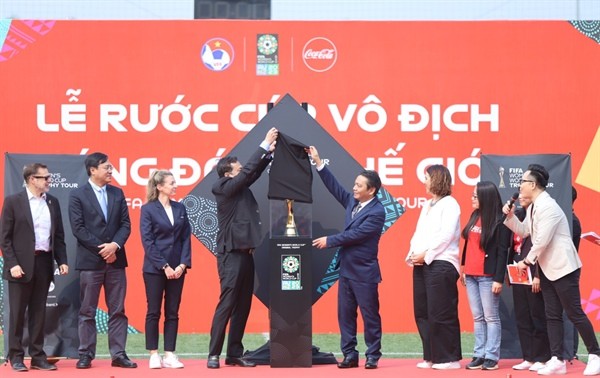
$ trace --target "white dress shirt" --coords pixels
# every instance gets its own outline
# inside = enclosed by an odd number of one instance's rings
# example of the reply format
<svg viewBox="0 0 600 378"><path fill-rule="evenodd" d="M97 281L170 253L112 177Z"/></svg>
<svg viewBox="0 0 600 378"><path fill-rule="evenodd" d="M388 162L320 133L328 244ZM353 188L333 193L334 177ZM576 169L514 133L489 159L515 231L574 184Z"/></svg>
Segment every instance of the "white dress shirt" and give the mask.
<svg viewBox="0 0 600 378"><path fill-rule="evenodd" d="M51 221L50 213L48 205L46 201L46 194L44 193L40 196L35 196L27 187L27 192L29 201L30 209L33 221L35 240L35 250L50 251L51 247L50 245Z"/></svg>

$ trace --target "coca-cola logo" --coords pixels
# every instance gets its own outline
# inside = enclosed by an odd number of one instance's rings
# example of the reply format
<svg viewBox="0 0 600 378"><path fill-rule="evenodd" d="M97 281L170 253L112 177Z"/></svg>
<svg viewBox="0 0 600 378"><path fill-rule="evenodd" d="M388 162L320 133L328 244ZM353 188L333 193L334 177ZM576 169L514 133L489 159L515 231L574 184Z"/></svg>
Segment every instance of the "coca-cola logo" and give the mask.
<svg viewBox="0 0 600 378"><path fill-rule="evenodd" d="M303 49L303 60L306 66L311 70L317 72L323 72L332 68L337 60L337 49L332 41L323 37L316 37L309 40L305 45Z"/></svg>

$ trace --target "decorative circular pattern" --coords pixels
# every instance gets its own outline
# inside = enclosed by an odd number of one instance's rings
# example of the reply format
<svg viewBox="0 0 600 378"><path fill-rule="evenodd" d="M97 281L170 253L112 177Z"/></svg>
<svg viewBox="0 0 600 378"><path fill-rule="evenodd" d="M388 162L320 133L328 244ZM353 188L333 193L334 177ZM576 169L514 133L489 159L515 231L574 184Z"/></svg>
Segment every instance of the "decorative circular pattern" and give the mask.
<svg viewBox="0 0 600 378"><path fill-rule="evenodd" d="M186 208L188 214L196 214L199 209L201 205L201 202L202 198L190 195L187 195L182 201L182 202Z"/></svg>
<svg viewBox="0 0 600 378"><path fill-rule="evenodd" d="M260 53L264 55L272 55L277 51L278 47L278 42L276 37L272 35L261 35L258 39L257 46Z"/></svg>
<svg viewBox="0 0 600 378"><path fill-rule="evenodd" d="M216 204L215 202L202 197L191 195L187 195L182 201L186 209L191 226L193 235L210 251L214 254L216 250L216 243L218 228L218 222Z"/></svg>
<svg viewBox="0 0 600 378"><path fill-rule="evenodd" d="M298 271L300 263L299 262L298 258L297 258L293 256L287 256L283 261L282 266L285 271L289 273L294 273Z"/></svg>
<svg viewBox="0 0 600 378"><path fill-rule="evenodd" d="M600 20L585 20L581 21L570 21L571 25L573 25L579 32L599 43L600 43Z"/></svg>
<svg viewBox="0 0 600 378"><path fill-rule="evenodd" d="M216 239L209 236L200 235L199 237L198 235L198 240L210 251L214 254L214 250L215 251L217 246L216 245L215 241Z"/></svg>
<svg viewBox="0 0 600 378"><path fill-rule="evenodd" d="M200 214L198 222L199 227L206 233L210 234L217 231L218 227L218 220L216 214L209 212L204 213Z"/></svg>

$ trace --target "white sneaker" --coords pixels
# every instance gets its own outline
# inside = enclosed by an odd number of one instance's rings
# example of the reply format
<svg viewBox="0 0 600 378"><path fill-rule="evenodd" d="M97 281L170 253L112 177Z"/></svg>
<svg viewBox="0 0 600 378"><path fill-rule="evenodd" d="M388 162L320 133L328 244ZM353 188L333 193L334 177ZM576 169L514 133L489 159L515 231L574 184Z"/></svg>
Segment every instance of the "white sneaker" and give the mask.
<svg viewBox="0 0 600 378"><path fill-rule="evenodd" d="M546 366L546 364L542 362L535 362L529 369L529 371L533 371L537 372L538 371Z"/></svg>
<svg viewBox="0 0 600 378"><path fill-rule="evenodd" d="M422 361L418 363L417 362L416 367L419 368L424 369L428 369L432 367L432 362L430 361Z"/></svg>
<svg viewBox="0 0 600 378"><path fill-rule="evenodd" d="M459 361L455 361L451 362L433 364L431 367L434 369L439 370L460 369L461 368L460 363Z"/></svg>
<svg viewBox="0 0 600 378"><path fill-rule="evenodd" d="M165 368L183 368L184 364L178 360L178 358L175 354L171 354L169 355L164 357L162 361L162 366Z"/></svg>
<svg viewBox="0 0 600 378"><path fill-rule="evenodd" d="M538 375L563 375L567 373L566 364L564 361L560 361L557 357L553 357L546 363L544 367L537 371Z"/></svg>
<svg viewBox="0 0 600 378"><path fill-rule="evenodd" d="M516 365L512 366L512 369L517 370L528 370L533 364L533 363L526 360L525 360L520 363Z"/></svg>
<svg viewBox="0 0 600 378"><path fill-rule="evenodd" d="M152 353L149 360L149 368L152 369L160 369L162 366L162 360L159 354L157 353Z"/></svg>
<svg viewBox="0 0 600 378"><path fill-rule="evenodd" d="M588 362L586 367L583 373L584 376L587 376L600 375L600 356L599 356L595 354L589 354L588 357Z"/></svg>

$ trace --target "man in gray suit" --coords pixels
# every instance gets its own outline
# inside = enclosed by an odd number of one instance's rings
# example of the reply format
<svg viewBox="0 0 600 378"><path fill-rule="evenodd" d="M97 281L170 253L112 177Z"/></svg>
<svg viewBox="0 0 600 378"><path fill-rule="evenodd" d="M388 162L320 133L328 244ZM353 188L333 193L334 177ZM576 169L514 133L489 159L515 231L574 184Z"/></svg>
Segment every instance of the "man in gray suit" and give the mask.
<svg viewBox="0 0 600 378"><path fill-rule="evenodd" d="M76 261L76 268L80 273L80 291L81 305L79 315L79 360L75 366L80 369L90 368L96 352L96 313L101 289L103 285L109 314L108 329L109 350L112 358L112 366L126 368L136 368L137 364L129 359L125 351L127 335L128 319L125 314L124 303L127 284L125 270L127 263L125 244L130 234L131 228L127 204L122 190L111 185L113 168L105 154L98 152L86 156L85 165L89 178L88 182L70 193L69 206L69 216L73 234L77 240Z"/></svg>
<svg viewBox="0 0 600 378"><path fill-rule="evenodd" d="M546 169L538 164L530 164L521 181L520 194L523 198L531 199L532 203L527 209L526 217L522 223L514 216L514 209L507 203L503 210L507 216L505 223L512 231L522 237L531 236L532 246L526 258L518 263L519 270L523 271L528 267L538 263L542 292L545 304L548 332L552 357L543 369L538 370L538 375L566 374L566 364L563 359L563 323L562 319L563 307L568 317L575 325L589 352L588 363L583 375L600 375L600 348L591 323L581 307L579 284L582 263L579 258L571 237L568 221L563 211L556 202L546 191L549 175Z"/></svg>
<svg viewBox="0 0 600 378"><path fill-rule="evenodd" d="M219 177L213 186L212 191L216 198L218 223L217 246L216 253L221 292L211 326L209 352L207 367L213 369L219 368L219 358L224 342L226 326L230 323L226 358L224 364L246 367L254 367L255 363L242 358L243 350L242 340L251 305L254 283L254 269L253 252L262 240L260 216L258 205L249 187L257 180L271 161L271 153L274 149L278 132L274 127L267 132L265 139L244 166L234 156L226 156L219 161L216 168Z"/></svg>

